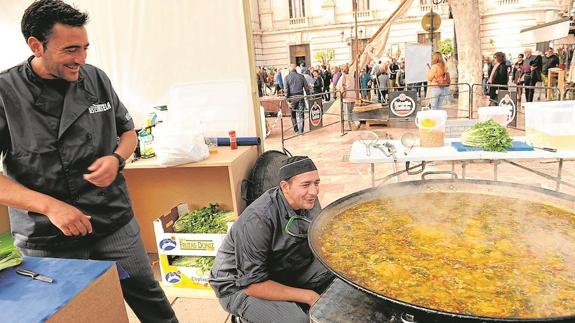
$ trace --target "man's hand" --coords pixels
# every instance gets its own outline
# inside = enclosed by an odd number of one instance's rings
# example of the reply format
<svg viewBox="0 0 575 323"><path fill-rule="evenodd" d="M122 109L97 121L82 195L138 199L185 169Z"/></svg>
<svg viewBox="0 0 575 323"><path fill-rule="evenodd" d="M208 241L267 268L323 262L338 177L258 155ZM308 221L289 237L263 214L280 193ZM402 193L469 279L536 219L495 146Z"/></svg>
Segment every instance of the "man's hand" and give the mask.
<svg viewBox="0 0 575 323"><path fill-rule="evenodd" d="M314 305L320 297L320 295L314 291L313 290L309 290L306 292L308 292L306 296L306 305L307 303L310 307Z"/></svg>
<svg viewBox="0 0 575 323"><path fill-rule="evenodd" d="M88 168L89 174L84 174L84 179L98 187L108 187L115 179L117 175L119 167L119 162L117 158L113 156L105 156L99 158L91 164Z"/></svg>
<svg viewBox="0 0 575 323"><path fill-rule="evenodd" d="M47 212L45 214L53 224L57 227L67 236L74 236L85 235L92 232L92 226L90 222L91 217L86 215L76 208L66 203L54 199L54 202L50 203L47 208Z"/></svg>

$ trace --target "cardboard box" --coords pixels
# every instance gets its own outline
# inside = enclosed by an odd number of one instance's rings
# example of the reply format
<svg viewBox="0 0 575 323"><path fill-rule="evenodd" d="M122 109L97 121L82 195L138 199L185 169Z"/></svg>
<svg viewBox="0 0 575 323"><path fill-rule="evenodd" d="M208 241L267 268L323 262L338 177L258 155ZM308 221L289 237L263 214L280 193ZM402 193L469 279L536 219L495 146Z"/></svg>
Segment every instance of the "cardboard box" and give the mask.
<svg viewBox="0 0 575 323"><path fill-rule="evenodd" d="M166 255L159 255L160 269L163 286L211 291L212 289L208 283L209 275L209 270L205 272L200 271L198 268L185 266L176 266L171 263L174 256Z"/></svg>
<svg viewBox="0 0 575 323"><path fill-rule="evenodd" d="M170 213L160 217L153 222L154 230L158 252L159 255L197 256L215 256L226 235L227 234L203 234L175 233L173 227L174 223L180 216L189 212L188 204L180 204L173 208ZM227 229L231 226L230 222Z"/></svg>
<svg viewBox="0 0 575 323"><path fill-rule="evenodd" d="M15 272L16 268L10 268L0 271L0 298L3 304L0 314L0 322L59 323L79 322L86 323L129 323L115 262L88 260L33 257L24 257L21 267L50 277L55 280L51 283L43 282L19 275Z"/></svg>

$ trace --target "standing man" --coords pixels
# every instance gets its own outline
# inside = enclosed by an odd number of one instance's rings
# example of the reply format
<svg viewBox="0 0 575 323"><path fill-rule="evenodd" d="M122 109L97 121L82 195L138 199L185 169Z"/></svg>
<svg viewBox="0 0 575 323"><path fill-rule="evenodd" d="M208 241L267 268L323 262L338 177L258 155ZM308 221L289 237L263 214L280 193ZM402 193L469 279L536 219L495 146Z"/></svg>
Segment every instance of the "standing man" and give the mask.
<svg viewBox="0 0 575 323"><path fill-rule="evenodd" d="M285 80L285 95L288 103L291 109L291 117L293 128L295 133L303 134L304 130L304 112L305 108L304 91L305 89L305 94L311 94L310 87L304 76L296 72L296 64L291 64L289 68L289 72Z"/></svg>
<svg viewBox="0 0 575 323"><path fill-rule="evenodd" d="M334 276L315 258L310 249L307 237L308 223L300 218L311 220L319 213L320 208L317 201L320 180L317 169L312 160L305 156L296 156L286 159L279 171L279 186L268 190L245 209L231 228L217 254L211 272L209 281L224 309L235 316L239 316L253 323L310 323L307 311L319 298L319 294L330 284Z"/></svg>
<svg viewBox="0 0 575 323"><path fill-rule="evenodd" d="M549 87L553 86L550 81L548 77L548 73L549 69L554 68L559 66L559 57L554 53L554 49L550 47L546 50L545 55L544 55L546 59L542 67L542 78L544 83L543 84L544 86ZM551 98L546 98L549 99Z"/></svg>
<svg viewBox="0 0 575 323"><path fill-rule="evenodd" d="M326 102L330 101L331 98L330 93L330 85L332 77L332 75L329 68L328 68L324 65L323 64L322 69L323 71L322 76L324 84L323 84L325 95L324 93L324 98Z"/></svg>
<svg viewBox="0 0 575 323"><path fill-rule="evenodd" d="M389 66L389 79L391 90L391 91L395 91L397 86L396 77L397 79L397 73L399 69L396 58L392 58L391 62Z"/></svg>
<svg viewBox="0 0 575 323"><path fill-rule="evenodd" d="M89 44L85 26L88 16L60 0L40 0L32 3L25 11L21 23L23 36L33 54L24 62L0 74L0 149L6 176L0 175L0 204L9 206L10 222L15 244L26 256L110 260L116 261L127 271L130 277L121 281L124 297L142 322L178 322L160 286L154 279L133 212L124 178L120 172L138 143L133 122L125 107L120 101L105 73L97 68L85 63Z"/></svg>

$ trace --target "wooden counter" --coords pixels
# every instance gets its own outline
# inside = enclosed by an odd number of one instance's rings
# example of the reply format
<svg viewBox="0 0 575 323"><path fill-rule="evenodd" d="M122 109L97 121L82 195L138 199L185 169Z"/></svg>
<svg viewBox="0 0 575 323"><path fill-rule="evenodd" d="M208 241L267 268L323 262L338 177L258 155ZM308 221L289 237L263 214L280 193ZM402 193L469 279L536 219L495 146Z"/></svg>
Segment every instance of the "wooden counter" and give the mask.
<svg viewBox="0 0 575 323"><path fill-rule="evenodd" d="M171 167L159 166L154 159L139 160L133 163L128 163L124 171L136 218L141 228L142 237L147 251L153 253L157 253L156 245L152 222L161 215L169 213L172 208L180 203L188 203L190 210L206 206L209 202L218 202L223 209L233 210L236 217L245 209L245 202L241 198L241 182L249 173L257 157L257 146L241 146L236 150L232 150L228 147L218 147L218 152L210 155L208 159L194 163Z"/></svg>

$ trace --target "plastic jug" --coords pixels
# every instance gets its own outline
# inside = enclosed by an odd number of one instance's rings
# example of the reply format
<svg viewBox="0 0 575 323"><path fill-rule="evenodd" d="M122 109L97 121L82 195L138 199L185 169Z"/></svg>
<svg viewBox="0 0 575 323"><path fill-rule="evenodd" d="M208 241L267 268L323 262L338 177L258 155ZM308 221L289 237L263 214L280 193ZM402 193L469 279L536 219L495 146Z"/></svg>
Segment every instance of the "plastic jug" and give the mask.
<svg viewBox="0 0 575 323"><path fill-rule="evenodd" d="M488 106L484 107L478 107L479 120L484 121L488 121L486 120L492 119L498 123L502 126L505 127L512 121L511 116L512 118L512 113L509 107L505 106Z"/></svg>
<svg viewBox="0 0 575 323"><path fill-rule="evenodd" d="M415 121L416 124L419 129L420 145L422 147L440 147L444 145L445 128L447 117L447 112L444 110L427 110L423 111L419 111L416 116Z"/></svg>

